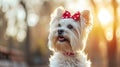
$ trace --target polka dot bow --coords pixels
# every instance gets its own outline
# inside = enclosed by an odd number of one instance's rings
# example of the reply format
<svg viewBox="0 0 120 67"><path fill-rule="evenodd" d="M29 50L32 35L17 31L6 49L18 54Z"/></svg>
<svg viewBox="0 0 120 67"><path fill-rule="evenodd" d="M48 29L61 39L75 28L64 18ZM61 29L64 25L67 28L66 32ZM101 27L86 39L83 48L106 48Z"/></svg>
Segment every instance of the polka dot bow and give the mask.
<svg viewBox="0 0 120 67"><path fill-rule="evenodd" d="M69 11L65 11L62 16L62 18L65 18L63 19L67 18L71 18L75 20L75 21L79 21L80 19L80 12L79 11L74 14L73 13L72 17Z"/></svg>

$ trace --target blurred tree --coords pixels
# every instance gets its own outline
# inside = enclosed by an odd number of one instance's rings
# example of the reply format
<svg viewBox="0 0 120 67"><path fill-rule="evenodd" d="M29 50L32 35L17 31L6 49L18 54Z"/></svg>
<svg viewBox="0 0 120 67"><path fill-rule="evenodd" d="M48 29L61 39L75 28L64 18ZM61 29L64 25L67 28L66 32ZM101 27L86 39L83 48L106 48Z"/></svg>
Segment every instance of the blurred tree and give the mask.
<svg viewBox="0 0 120 67"><path fill-rule="evenodd" d="M99 46L100 42L104 41L105 38L104 31L101 24L100 23L97 16L98 16L98 10L99 12L98 8L99 10L98 5L95 1L96 0L90 0L90 2L92 6L93 10L93 12L94 20L93 18L94 27L92 32L93 36L92 34L92 39L93 39L92 42L91 42L93 46L92 45L90 49L94 48L93 49L92 51L96 53L93 54L92 52L91 55L92 53L91 59L92 57L91 61L93 62L92 66L95 67L106 67L107 66L106 62L107 64L106 59L105 55L103 58L102 56L100 52L101 52L100 49L101 51L100 44ZM106 46L105 43L104 46ZM104 50L106 49L101 49ZM95 38L93 38L93 37L94 37ZM91 40L90 39L90 41L91 41ZM96 58L96 59L95 60L95 58Z"/></svg>
<svg viewBox="0 0 120 67"><path fill-rule="evenodd" d="M117 17L117 10L118 4L116 0L112 0L112 4L114 13L114 17L113 28L113 39L109 42L108 40L108 63L109 65L107 66L112 67L117 67L117 59L116 61L117 57L116 59L117 55L116 52L117 54L117 43L116 36L117 22L118 22L117 19L118 15Z"/></svg>
<svg viewBox="0 0 120 67"><path fill-rule="evenodd" d="M26 38L24 42L25 42L24 45L24 49L25 53L26 61L29 67L30 64L31 66L32 60L32 59L30 51L30 29L27 22L27 18L28 12L26 4L23 0L21 0L20 3L23 7L25 11L26 16L25 14L26 17L25 18L26 26L27 26L26 33Z"/></svg>
<svg viewBox="0 0 120 67"><path fill-rule="evenodd" d="M107 53L108 59L108 67L117 67L116 55L118 54L116 54L117 50L117 44L116 40L117 42L116 38L116 34L117 22L118 22L117 19L118 15L117 17L117 5L118 7L116 0L111 0L113 10L114 14L114 18L113 27L113 39L111 41L105 40L106 41L108 45L105 45L108 47L107 51L108 49ZM95 15L94 19L98 22L99 22L97 16L99 8L97 8L98 4L95 3L94 0L92 0L90 1L93 7L94 11L94 17ZM105 37L104 30L101 25L102 24L97 25L99 26L99 30L101 30L100 34L99 32L98 35L99 37L100 35L100 37L96 39L100 39L101 35L102 35L103 38L106 39Z"/></svg>
<svg viewBox="0 0 120 67"><path fill-rule="evenodd" d="M7 22L5 16L4 17L5 13L3 12L2 11L0 8L0 44L6 46L8 45L6 45L7 43L7 42L4 38L7 36L5 34L7 26Z"/></svg>

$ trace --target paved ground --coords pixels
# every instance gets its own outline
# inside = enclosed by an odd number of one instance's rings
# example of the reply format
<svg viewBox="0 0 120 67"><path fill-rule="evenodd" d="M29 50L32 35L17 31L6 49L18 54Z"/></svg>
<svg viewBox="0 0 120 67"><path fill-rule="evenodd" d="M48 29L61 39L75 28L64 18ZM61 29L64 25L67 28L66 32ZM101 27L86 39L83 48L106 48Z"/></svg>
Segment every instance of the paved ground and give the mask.
<svg viewBox="0 0 120 67"><path fill-rule="evenodd" d="M48 65L37 65L35 66L31 66L34 67L48 67Z"/></svg>
<svg viewBox="0 0 120 67"><path fill-rule="evenodd" d="M28 66L25 62L20 62L22 63L18 62L20 63L16 62L13 62L4 60L0 60L0 67L48 67L48 64L36 65L32 66Z"/></svg>
<svg viewBox="0 0 120 67"><path fill-rule="evenodd" d="M0 67L29 67L25 64L27 63L21 62L22 63L14 62L7 61L3 60L5 61L0 61Z"/></svg>

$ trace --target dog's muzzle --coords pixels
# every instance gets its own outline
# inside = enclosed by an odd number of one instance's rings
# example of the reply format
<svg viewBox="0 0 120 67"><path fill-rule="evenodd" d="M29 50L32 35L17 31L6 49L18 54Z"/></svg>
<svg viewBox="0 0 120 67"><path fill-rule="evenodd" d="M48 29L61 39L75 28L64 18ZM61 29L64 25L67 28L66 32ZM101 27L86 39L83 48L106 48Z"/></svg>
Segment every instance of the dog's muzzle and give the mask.
<svg viewBox="0 0 120 67"><path fill-rule="evenodd" d="M64 30L62 29L58 29L58 41L63 42L69 42L69 41L64 35Z"/></svg>

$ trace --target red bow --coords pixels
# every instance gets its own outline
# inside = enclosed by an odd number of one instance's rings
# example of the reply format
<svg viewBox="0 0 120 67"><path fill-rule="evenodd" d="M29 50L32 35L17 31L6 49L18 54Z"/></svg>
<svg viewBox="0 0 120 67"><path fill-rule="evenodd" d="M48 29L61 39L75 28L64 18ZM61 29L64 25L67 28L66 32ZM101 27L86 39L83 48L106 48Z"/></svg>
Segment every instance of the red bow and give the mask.
<svg viewBox="0 0 120 67"><path fill-rule="evenodd" d="M70 12L69 11L65 11L62 16L62 18L71 18L75 20L75 21L79 21L80 19L80 12L79 11L75 13L75 14L71 16Z"/></svg>

